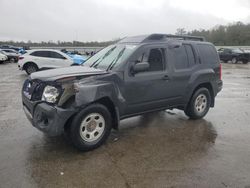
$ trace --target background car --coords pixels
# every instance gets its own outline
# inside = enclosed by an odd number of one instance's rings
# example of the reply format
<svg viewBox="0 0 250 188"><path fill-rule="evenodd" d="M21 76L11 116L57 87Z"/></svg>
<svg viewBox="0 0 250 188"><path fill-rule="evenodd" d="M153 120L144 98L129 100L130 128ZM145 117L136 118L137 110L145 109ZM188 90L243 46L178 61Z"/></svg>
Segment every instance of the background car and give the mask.
<svg viewBox="0 0 250 188"><path fill-rule="evenodd" d="M25 70L28 75L39 70L42 70L54 68L65 67L70 66L74 63L71 57L64 53L58 50L41 49L37 49L35 50L28 50L27 53L23 54L24 55L19 56L18 65L19 69L24 70Z"/></svg>
<svg viewBox="0 0 250 188"><path fill-rule="evenodd" d="M246 52L245 52L239 48L220 48L219 50L218 48L218 53L221 61L227 63L229 61L231 61L233 63L244 62L242 63L247 64L250 60L250 53Z"/></svg>
<svg viewBox="0 0 250 188"><path fill-rule="evenodd" d="M1 52L8 57L7 61L13 62L17 62L18 60L18 58L20 54L14 50L12 49L0 49Z"/></svg>
<svg viewBox="0 0 250 188"><path fill-rule="evenodd" d="M72 52L65 50L67 49L63 49L60 51L66 54L71 57L74 63L73 65L80 65L84 63L88 58L88 56L85 56L80 54L76 51Z"/></svg>
<svg viewBox="0 0 250 188"><path fill-rule="evenodd" d="M30 48L28 47L17 47L9 45L2 45L1 44L0 49L10 49L14 50L18 53L22 54L26 53L26 50Z"/></svg>
<svg viewBox="0 0 250 188"><path fill-rule="evenodd" d="M2 53L0 51L0 63L2 63L8 59L8 57Z"/></svg>

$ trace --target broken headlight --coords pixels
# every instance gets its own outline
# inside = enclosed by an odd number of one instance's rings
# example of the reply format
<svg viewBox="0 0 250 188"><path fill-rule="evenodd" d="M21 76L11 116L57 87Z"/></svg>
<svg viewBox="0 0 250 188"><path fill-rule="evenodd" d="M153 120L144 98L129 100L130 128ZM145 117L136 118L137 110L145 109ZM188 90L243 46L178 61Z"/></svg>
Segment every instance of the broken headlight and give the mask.
<svg viewBox="0 0 250 188"><path fill-rule="evenodd" d="M56 103L58 98L60 94L60 93L59 89L53 86L49 86L49 85L45 87L42 95L42 100L50 103Z"/></svg>

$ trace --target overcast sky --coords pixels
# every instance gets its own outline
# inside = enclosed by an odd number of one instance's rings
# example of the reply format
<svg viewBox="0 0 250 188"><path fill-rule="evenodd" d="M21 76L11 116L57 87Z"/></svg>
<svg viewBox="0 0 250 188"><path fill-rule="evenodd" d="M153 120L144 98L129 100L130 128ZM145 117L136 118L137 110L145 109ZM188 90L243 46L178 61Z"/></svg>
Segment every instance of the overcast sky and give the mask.
<svg viewBox="0 0 250 188"><path fill-rule="evenodd" d="M71 0L0 0L0 40L22 40L43 41L53 40L70 41L74 40L85 41L100 41L109 40L121 37L135 35L153 33L175 33L177 28L184 28L188 30L204 28L209 29L218 24L225 24L237 21L241 21L245 23L250 23L250 0Z"/></svg>

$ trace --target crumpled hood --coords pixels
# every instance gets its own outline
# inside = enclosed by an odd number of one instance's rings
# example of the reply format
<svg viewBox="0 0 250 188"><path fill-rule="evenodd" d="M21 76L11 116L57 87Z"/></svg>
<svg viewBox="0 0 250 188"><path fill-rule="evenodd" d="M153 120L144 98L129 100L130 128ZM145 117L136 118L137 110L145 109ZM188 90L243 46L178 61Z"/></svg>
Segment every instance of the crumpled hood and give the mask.
<svg viewBox="0 0 250 188"><path fill-rule="evenodd" d="M60 68L43 71L36 72L31 74L30 77L32 80L37 79L45 81L53 81L62 78L74 76L85 76L98 75L107 73L107 71L89 67L85 66L72 66L70 67Z"/></svg>

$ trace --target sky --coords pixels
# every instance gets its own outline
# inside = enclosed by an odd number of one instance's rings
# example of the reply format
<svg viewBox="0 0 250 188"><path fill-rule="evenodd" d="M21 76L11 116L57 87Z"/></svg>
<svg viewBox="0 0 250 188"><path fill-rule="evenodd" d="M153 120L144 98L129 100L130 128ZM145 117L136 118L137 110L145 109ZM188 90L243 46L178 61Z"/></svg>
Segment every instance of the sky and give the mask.
<svg viewBox="0 0 250 188"><path fill-rule="evenodd" d="M37 41L70 41L74 40L83 41L104 41L136 35L155 33L163 33L174 34L177 28L184 28L188 31L195 29L210 29L219 24L227 24L239 21L246 23L250 23L250 0L0 0L0 40Z"/></svg>

